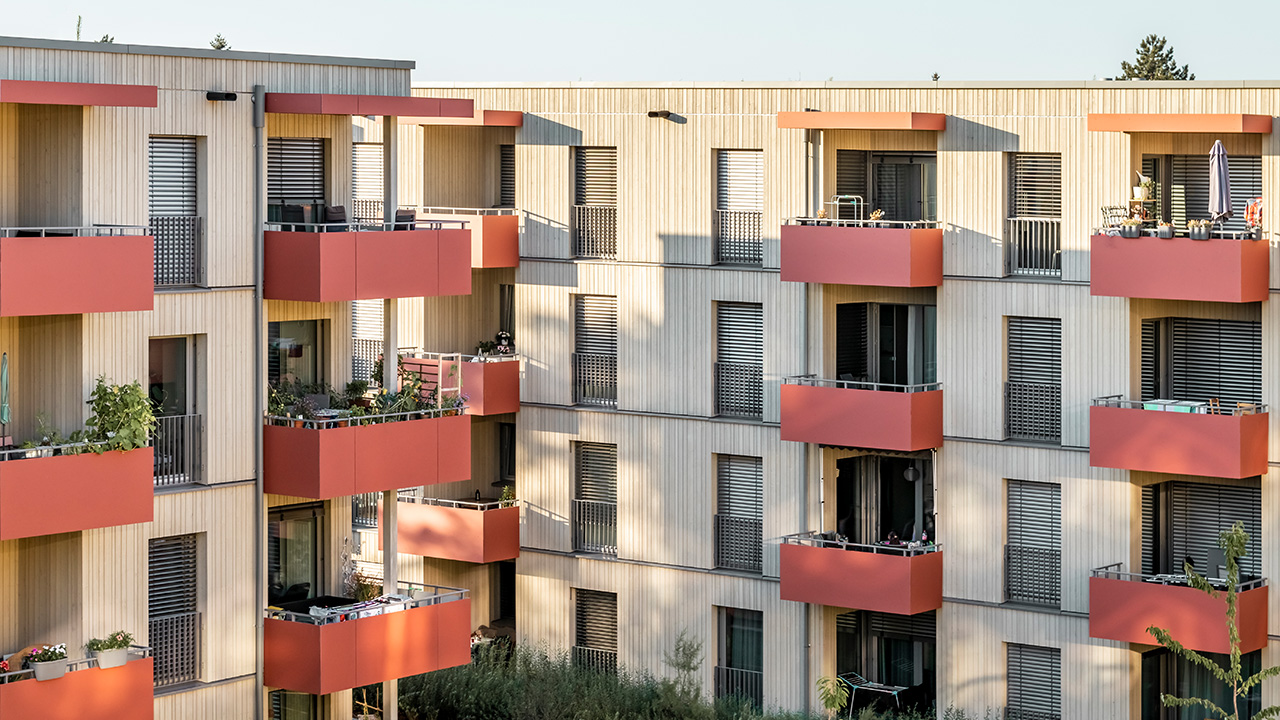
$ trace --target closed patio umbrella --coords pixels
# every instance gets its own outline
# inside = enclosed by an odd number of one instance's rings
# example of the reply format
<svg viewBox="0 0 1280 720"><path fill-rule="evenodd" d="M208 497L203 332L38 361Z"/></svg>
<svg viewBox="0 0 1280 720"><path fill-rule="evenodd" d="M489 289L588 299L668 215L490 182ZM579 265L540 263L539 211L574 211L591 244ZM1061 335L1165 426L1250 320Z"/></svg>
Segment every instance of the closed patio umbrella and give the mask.
<svg viewBox="0 0 1280 720"><path fill-rule="evenodd" d="M1210 155L1210 173L1209 211L1211 219L1216 224L1232 217L1232 209L1227 152L1219 139L1212 147Z"/></svg>
<svg viewBox="0 0 1280 720"><path fill-rule="evenodd" d="M7 356L7 351L0 356L0 424L4 428L0 433L7 435L7 426L11 418L9 380L9 364Z"/></svg>

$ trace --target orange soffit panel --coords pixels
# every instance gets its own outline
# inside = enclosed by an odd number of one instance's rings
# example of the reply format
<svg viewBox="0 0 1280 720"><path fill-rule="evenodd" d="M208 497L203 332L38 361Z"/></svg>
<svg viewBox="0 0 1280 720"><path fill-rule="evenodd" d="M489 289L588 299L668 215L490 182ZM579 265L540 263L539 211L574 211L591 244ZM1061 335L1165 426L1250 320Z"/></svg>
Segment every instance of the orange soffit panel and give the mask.
<svg viewBox="0 0 1280 720"><path fill-rule="evenodd" d="M157 86L112 84L8 80L0 80L0 103L36 104L86 106L137 107L157 108L158 91Z"/></svg>
<svg viewBox="0 0 1280 720"><path fill-rule="evenodd" d="M497 127L521 127L523 123L523 112L519 111L491 110L477 110L472 115L464 117L450 116L402 116L398 119L401 124L418 125L447 125Z"/></svg>
<svg viewBox="0 0 1280 720"><path fill-rule="evenodd" d="M292 114L348 115L451 117L471 117L474 113L473 101L468 99L449 99L395 96L323 94L313 93L266 93L266 112Z"/></svg>
<svg viewBox="0 0 1280 720"><path fill-rule="evenodd" d="M1266 115L1244 114L1091 114L1087 118L1087 130L1094 132L1143 132L1166 133L1243 133L1268 134L1272 132L1272 117Z"/></svg>
<svg viewBox="0 0 1280 720"><path fill-rule="evenodd" d="M942 131L946 129L946 115L938 113L892 112L858 112L784 111L777 114L778 127L784 129L840 129L863 130L917 130Z"/></svg>

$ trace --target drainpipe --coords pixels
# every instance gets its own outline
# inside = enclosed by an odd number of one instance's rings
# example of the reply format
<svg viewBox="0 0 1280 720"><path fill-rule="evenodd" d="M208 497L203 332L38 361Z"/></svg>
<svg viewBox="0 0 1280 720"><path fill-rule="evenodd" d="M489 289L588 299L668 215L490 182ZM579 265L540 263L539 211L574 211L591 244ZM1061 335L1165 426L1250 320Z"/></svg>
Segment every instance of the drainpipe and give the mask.
<svg viewBox="0 0 1280 720"><path fill-rule="evenodd" d="M254 128L253 163L253 185L254 189L253 214L255 251L254 264L254 417L256 423L255 442L255 537L254 541L256 662L255 666L256 686L253 718L262 720L263 713L264 665L264 625L263 612L266 606L265 557L265 500L263 478L263 431L265 376L265 353L263 345L264 303L263 293L264 257L265 184L264 180L265 128L265 85L255 85L253 89L253 124Z"/></svg>

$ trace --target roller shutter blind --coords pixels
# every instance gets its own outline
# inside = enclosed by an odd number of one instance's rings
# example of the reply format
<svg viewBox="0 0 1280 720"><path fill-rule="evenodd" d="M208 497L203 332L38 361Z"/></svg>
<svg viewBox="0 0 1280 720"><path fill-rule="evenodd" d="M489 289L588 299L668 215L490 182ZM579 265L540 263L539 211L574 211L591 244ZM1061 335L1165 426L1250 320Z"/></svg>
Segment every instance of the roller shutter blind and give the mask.
<svg viewBox="0 0 1280 720"><path fill-rule="evenodd" d="M1154 574L1159 571L1158 538L1159 528L1157 524L1159 515L1158 510L1156 486L1150 485L1141 487L1141 517L1142 527L1141 550L1142 573L1149 574Z"/></svg>
<svg viewBox="0 0 1280 720"><path fill-rule="evenodd" d="M1011 601L1051 605L1058 605L1060 597L1061 530L1060 487L1055 484L1015 480L1007 482L1007 537L1005 575L1006 598Z"/></svg>
<svg viewBox="0 0 1280 720"><path fill-rule="evenodd" d="M717 358L719 362L753 365L763 365L763 310L760 304L722 302L717 305Z"/></svg>
<svg viewBox="0 0 1280 720"><path fill-rule="evenodd" d="M325 198L325 158L323 138L268 138L267 155L267 204L322 203Z"/></svg>
<svg viewBox="0 0 1280 720"><path fill-rule="evenodd" d="M577 147L575 154L575 205L617 206L617 152L615 147Z"/></svg>
<svg viewBox="0 0 1280 720"><path fill-rule="evenodd" d="M836 195L855 195L861 197L864 203L870 202L867 178L868 168L868 152L860 150L836 149ZM839 210L839 219L866 219L869 213L865 208L860 212L852 206L840 205Z"/></svg>
<svg viewBox="0 0 1280 720"><path fill-rule="evenodd" d="M918 208L899 207L899 200L904 198L903 187L908 181L907 166L886 162L878 162L874 164L875 196L872 202L875 208L884 211L884 218L888 220L900 220L912 217L918 213Z"/></svg>
<svg viewBox="0 0 1280 720"><path fill-rule="evenodd" d="M761 570L762 548L763 487L762 458L720 454L717 458L716 562L717 567L756 572Z"/></svg>
<svg viewBox="0 0 1280 720"><path fill-rule="evenodd" d="M1197 572L1213 577L1217 576L1216 568L1209 565L1210 557L1220 561L1222 556L1218 545L1219 533L1240 520L1250 537L1246 556L1237 560L1242 576L1261 577L1262 567L1261 490L1253 488L1176 482L1170 485L1170 534L1171 570L1181 572L1184 559L1190 557Z"/></svg>
<svg viewBox="0 0 1280 720"><path fill-rule="evenodd" d="M1260 403L1262 394L1262 339L1260 322L1185 318L1171 318L1170 323L1171 347L1170 369L1171 393L1175 399L1206 402L1217 397L1224 406L1234 407L1236 403Z"/></svg>
<svg viewBox="0 0 1280 720"><path fill-rule="evenodd" d="M353 194L356 199L384 200L383 186L384 182L383 169L383 146L379 143L353 143Z"/></svg>
<svg viewBox="0 0 1280 720"><path fill-rule="evenodd" d="M1143 400L1158 398L1160 391L1160 379L1159 362L1160 358L1159 343L1159 320L1143 320L1141 326L1141 391Z"/></svg>
<svg viewBox="0 0 1280 720"><path fill-rule="evenodd" d="M1008 317L1007 322L1007 334L1006 433L1007 437L1042 441L1058 441L1061 435L1061 320L1053 318Z"/></svg>
<svg viewBox="0 0 1280 720"><path fill-rule="evenodd" d="M198 214L197 195L198 188L197 175L197 143L195 137L166 137L149 137L148 155L149 165L149 216L194 216Z"/></svg>
<svg viewBox="0 0 1280 720"><path fill-rule="evenodd" d="M868 375L868 340L867 325L868 303L844 303L836 306L836 367L838 379L846 379L845 375L851 375L855 379L865 379Z"/></svg>
<svg viewBox="0 0 1280 720"><path fill-rule="evenodd" d="M617 594L581 589L576 589L576 615L575 644L582 647L613 652L617 652Z"/></svg>
<svg viewBox="0 0 1280 720"><path fill-rule="evenodd" d="M936 639L936 610L914 615L902 615L876 612L868 613L871 632L881 635L895 636L923 641L932 641Z"/></svg>
<svg viewBox="0 0 1280 720"><path fill-rule="evenodd" d="M581 442L576 444L577 456L577 499L598 502L617 503L617 445Z"/></svg>
<svg viewBox="0 0 1280 720"><path fill-rule="evenodd" d="M1007 720L1059 720L1061 716L1061 666L1059 649L1009 643L1007 647Z"/></svg>
<svg viewBox="0 0 1280 720"><path fill-rule="evenodd" d="M1031 153L1011 153L1009 161L1009 216L1020 218L1061 218L1062 189L1061 156L1057 154Z"/></svg>
<svg viewBox="0 0 1280 720"><path fill-rule="evenodd" d="M515 197L516 193L515 186L516 182L515 171L515 146L509 144L499 145L499 206L505 208L514 208L516 204Z"/></svg>
<svg viewBox="0 0 1280 720"><path fill-rule="evenodd" d="M198 611L198 564L196 535L183 535L149 540L148 575L148 633L154 659L154 683L158 687L198 680L200 670L200 615Z"/></svg>
<svg viewBox="0 0 1280 720"><path fill-rule="evenodd" d="M717 210L762 212L764 203L764 177L763 154L762 150L730 150L722 149L717 151Z"/></svg>
<svg viewBox="0 0 1280 720"><path fill-rule="evenodd" d="M381 341L383 337L383 321L384 305L382 300L359 300L351 302L353 337Z"/></svg>
<svg viewBox="0 0 1280 720"><path fill-rule="evenodd" d="M1169 206L1171 219L1176 227L1183 228L1189 219L1209 219L1209 155L1174 155L1170 157L1171 181ZM1262 175L1261 156L1228 156L1228 171L1233 217L1222 224L1223 229L1233 231L1244 231L1244 213L1248 201L1262 196Z"/></svg>
<svg viewBox="0 0 1280 720"><path fill-rule="evenodd" d="M575 307L575 350L580 353L589 353L609 355L617 355L618 313L616 296L577 295Z"/></svg>

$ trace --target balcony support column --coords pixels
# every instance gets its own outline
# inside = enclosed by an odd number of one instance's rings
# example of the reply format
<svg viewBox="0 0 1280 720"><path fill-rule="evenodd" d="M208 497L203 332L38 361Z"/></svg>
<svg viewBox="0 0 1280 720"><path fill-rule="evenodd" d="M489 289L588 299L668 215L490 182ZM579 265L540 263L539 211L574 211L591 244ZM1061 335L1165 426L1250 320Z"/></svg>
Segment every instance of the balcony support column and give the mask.
<svg viewBox="0 0 1280 720"><path fill-rule="evenodd" d="M398 166L399 125L397 116L384 116L382 129L383 147L383 176L384 196L383 200L384 222L391 223L395 221L395 214L399 204L398 181L399 176Z"/></svg>
<svg viewBox="0 0 1280 720"><path fill-rule="evenodd" d="M398 491L394 489L382 493L382 520L379 530L382 534L383 560L383 592L387 594L398 592ZM399 299L384 299L383 328L384 349L383 356L383 386L389 392L399 391L398 359L399 337ZM398 720L398 697L397 680L384 681L382 698L383 720ZM387 180L388 190L384 204L387 221L394 221L395 210L393 180ZM395 127L385 127L384 138L394 138L397 131ZM395 178L394 161L383 165L393 167L388 178ZM385 157L395 158L393 153ZM388 147L395 148L394 142Z"/></svg>

